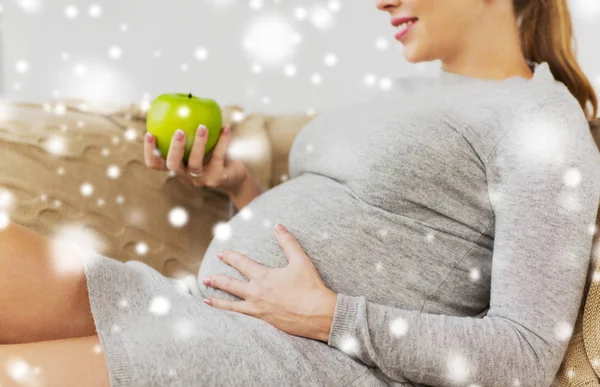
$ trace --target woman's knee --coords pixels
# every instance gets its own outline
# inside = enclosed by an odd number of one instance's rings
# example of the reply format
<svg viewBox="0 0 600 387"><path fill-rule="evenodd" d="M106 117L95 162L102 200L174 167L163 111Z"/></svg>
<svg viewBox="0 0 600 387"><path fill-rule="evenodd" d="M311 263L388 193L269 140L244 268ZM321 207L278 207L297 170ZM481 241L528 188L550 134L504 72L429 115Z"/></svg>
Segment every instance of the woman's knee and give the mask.
<svg viewBox="0 0 600 387"><path fill-rule="evenodd" d="M4 259L0 259L0 271L3 276L0 282L0 344L14 344L94 335L95 329L87 289L87 284L81 252L69 244L57 242L23 227L16 225L11 229L11 238L2 241L2 252L8 254Z"/></svg>

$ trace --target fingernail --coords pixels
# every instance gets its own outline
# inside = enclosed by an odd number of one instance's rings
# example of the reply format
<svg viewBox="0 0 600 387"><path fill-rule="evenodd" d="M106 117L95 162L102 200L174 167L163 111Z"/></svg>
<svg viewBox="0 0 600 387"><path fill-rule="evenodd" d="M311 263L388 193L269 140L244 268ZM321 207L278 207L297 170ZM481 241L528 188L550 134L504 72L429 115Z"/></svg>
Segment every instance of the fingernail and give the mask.
<svg viewBox="0 0 600 387"><path fill-rule="evenodd" d="M180 129L179 128L176 132L175 136L176 140L183 140L184 136L184 132Z"/></svg>
<svg viewBox="0 0 600 387"><path fill-rule="evenodd" d="M277 230L282 233L285 233L289 231L285 228L285 226L281 224L277 224Z"/></svg>
<svg viewBox="0 0 600 387"><path fill-rule="evenodd" d="M229 134L230 132L230 128L229 126L225 126L223 130L223 131L225 134Z"/></svg>
<svg viewBox="0 0 600 387"><path fill-rule="evenodd" d="M145 136L146 136L146 140L147 142L151 142L152 140L152 134L149 132L147 132Z"/></svg>
<svg viewBox="0 0 600 387"><path fill-rule="evenodd" d="M202 281L204 285L209 286L211 282L210 279L211 278L204 278Z"/></svg>
<svg viewBox="0 0 600 387"><path fill-rule="evenodd" d="M212 306L212 303L210 299L204 299L203 302L210 306Z"/></svg>
<svg viewBox="0 0 600 387"><path fill-rule="evenodd" d="M218 258L222 260L223 258L223 253L221 252L220 251L217 255Z"/></svg>
<svg viewBox="0 0 600 387"><path fill-rule="evenodd" d="M198 129L198 137L203 137L206 133L206 127L204 125L200 125L200 127Z"/></svg>

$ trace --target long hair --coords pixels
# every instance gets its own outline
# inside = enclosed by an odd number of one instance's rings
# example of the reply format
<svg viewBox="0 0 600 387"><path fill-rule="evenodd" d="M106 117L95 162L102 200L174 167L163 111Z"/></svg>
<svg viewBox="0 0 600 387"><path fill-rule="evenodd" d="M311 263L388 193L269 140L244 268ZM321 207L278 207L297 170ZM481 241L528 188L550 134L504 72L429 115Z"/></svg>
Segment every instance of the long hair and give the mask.
<svg viewBox="0 0 600 387"><path fill-rule="evenodd" d="M573 47L574 43L571 15L566 0L513 0L514 9L519 21L520 34L522 51L526 59L536 62L547 62L554 77L566 85L571 93L579 102L588 120L595 118L598 113L598 101L597 96L590 82L577 63L576 54Z"/></svg>

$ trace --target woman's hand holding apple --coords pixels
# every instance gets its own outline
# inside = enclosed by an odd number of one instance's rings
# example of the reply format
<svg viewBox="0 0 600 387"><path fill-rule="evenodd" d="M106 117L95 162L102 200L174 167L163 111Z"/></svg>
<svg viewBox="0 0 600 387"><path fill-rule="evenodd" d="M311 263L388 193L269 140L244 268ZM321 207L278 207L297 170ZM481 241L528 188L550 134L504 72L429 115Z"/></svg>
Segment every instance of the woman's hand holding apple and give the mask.
<svg viewBox="0 0 600 387"><path fill-rule="evenodd" d="M247 168L241 161L229 158L227 154L227 150L231 139L231 131L228 125L224 127L214 148L208 164L204 164L206 144L208 136L206 128L201 124L196 133L187 164L184 161L186 138L186 133L181 130L176 131L171 140L167 158L163 158L157 148L155 136L147 131L144 143L144 150L145 164L152 169L173 171L179 180L196 187L208 187L222 190L227 193L236 192L249 174Z"/></svg>

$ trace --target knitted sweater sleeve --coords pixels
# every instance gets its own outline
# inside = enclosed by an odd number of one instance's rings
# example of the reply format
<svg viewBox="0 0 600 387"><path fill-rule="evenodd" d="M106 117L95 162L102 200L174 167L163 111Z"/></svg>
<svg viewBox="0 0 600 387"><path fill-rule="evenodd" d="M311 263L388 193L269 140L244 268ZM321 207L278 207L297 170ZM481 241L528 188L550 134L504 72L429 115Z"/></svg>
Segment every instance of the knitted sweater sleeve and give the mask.
<svg viewBox="0 0 600 387"><path fill-rule="evenodd" d="M488 386L550 386L565 354L582 299L600 195L600 155L590 133L588 124L580 107L564 101L539 104L537 109L523 110L483 160L488 178L488 191L494 214L494 237L490 302L487 315L481 318L433 314L395 308L370 302L365 297L338 294L328 343L369 366L378 368L391 379L435 386L477 385Z"/></svg>

